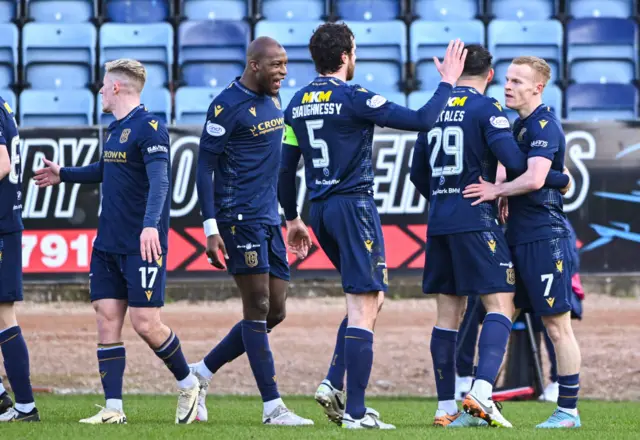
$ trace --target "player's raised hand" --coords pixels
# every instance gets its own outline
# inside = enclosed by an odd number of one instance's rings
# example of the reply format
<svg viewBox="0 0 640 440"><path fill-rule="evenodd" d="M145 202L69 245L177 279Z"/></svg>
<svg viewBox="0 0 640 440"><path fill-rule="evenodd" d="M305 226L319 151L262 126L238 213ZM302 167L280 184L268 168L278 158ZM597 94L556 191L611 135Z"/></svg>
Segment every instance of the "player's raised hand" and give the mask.
<svg viewBox="0 0 640 440"><path fill-rule="evenodd" d="M140 247L142 260L151 263L158 260L162 255L162 250L159 238L159 234L157 228L149 227L143 228L140 238Z"/></svg>
<svg viewBox="0 0 640 440"><path fill-rule="evenodd" d="M450 84L454 86L463 71L468 49L464 49L464 43L458 39L456 40L451 40L449 44L444 58L442 62L436 57L433 57L434 62L438 71L442 77L442 81Z"/></svg>
<svg viewBox="0 0 640 440"><path fill-rule="evenodd" d="M312 242L307 227L299 217L291 221L287 221L287 243L292 252L300 259L304 259L307 255L309 250L312 246Z"/></svg>
<svg viewBox="0 0 640 440"><path fill-rule="evenodd" d="M492 183L486 181L480 176L480 183L475 184L471 184L465 187L463 194L464 198L479 198L475 201L470 206L475 206L483 202L495 200L498 196L498 187Z"/></svg>
<svg viewBox="0 0 640 440"><path fill-rule="evenodd" d="M207 241L206 254L207 254L209 263L213 266L219 269L225 269L225 267L220 259L220 254L221 252L225 259L229 258L224 242L222 238L219 234L215 234L207 237Z"/></svg>
<svg viewBox="0 0 640 440"><path fill-rule="evenodd" d="M61 182L60 175L60 166L46 159L43 159L45 166L47 167L39 169L35 171L34 179L37 186L42 188L59 184Z"/></svg>

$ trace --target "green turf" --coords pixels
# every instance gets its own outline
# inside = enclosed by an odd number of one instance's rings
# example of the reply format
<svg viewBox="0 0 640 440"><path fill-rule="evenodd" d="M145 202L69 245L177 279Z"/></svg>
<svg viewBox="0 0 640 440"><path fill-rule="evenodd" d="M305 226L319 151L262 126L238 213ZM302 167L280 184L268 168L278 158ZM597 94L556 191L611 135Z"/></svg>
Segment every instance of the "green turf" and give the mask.
<svg viewBox="0 0 640 440"><path fill-rule="evenodd" d="M533 402L505 402L503 413L514 425L514 429L477 428L461 430L434 428L430 426L435 409L435 401L415 398L370 398L368 404L380 411L385 421L395 424L398 429L392 432L346 431L328 422L313 399L305 397L285 397L287 405L299 414L313 419L316 426L295 428L265 426L261 425L261 403L258 397L213 396L208 399L209 422L182 426L173 425L176 396L125 396L125 409L128 419L128 425L110 425L90 426L78 424L79 419L93 415L98 409L93 404L103 402L100 396L79 396L37 395L37 402L42 419L42 423L18 423L0 426L1 439L43 438L50 439L166 439L185 439L222 438L266 440L356 438L382 437L404 439L429 439L471 436L466 438L550 438L611 439L636 438L640 429L640 402L617 402L581 401L580 406L583 427L577 430L545 431L535 430L534 426L548 417L554 409L554 404Z"/></svg>

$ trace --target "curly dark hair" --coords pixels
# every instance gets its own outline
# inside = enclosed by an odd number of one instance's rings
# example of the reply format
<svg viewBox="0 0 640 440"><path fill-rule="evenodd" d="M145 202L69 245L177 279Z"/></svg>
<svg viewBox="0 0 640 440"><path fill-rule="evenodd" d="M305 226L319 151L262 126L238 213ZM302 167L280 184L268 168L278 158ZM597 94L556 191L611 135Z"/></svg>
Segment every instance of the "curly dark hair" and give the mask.
<svg viewBox="0 0 640 440"><path fill-rule="evenodd" d="M492 55L484 46L477 44L470 44L465 46L467 54L463 71L461 76L486 76L491 68L492 66Z"/></svg>
<svg viewBox="0 0 640 440"><path fill-rule="evenodd" d="M325 23L318 27L314 32L309 43L309 49L317 72L323 75L337 72L343 64L342 58L342 54L350 55L354 45L353 41L354 35L350 28L346 24L330 23Z"/></svg>

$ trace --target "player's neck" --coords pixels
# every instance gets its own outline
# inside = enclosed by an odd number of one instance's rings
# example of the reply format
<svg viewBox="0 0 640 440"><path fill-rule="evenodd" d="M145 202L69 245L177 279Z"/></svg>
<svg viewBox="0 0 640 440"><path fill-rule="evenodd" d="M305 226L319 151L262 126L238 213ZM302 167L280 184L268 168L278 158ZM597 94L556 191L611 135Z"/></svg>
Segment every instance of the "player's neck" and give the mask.
<svg viewBox="0 0 640 440"><path fill-rule="evenodd" d="M129 97L122 100L116 104L114 109L113 114L116 120L120 120L124 118L134 109L140 105L140 96L136 97Z"/></svg>
<svg viewBox="0 0 640 440"><path fill-rule="evenodd" d="M251 76L245 75L243 72L243 74L239 80L240 84L249 90L257 94L261 94L260 89L260 88L257 83L257 82L252 79Z"/></svg>
<svg viewBox="0 0 640 440"><path fill-rule="evenodd" d="M326 77L335 78L341 80L341 81L346 83L347 81L347 69L342 67L339 71L328 74L321 74L318 76L322 77Z"/></svg>
<svg viewBox="0 0 640 440"><path fill-rule="evenodd" d="M529 103L525 106L517 110L518 115L522 119L524 119L531 115L542 103L541 99L535 99Z"/></svg>
<svg viewBox="0 0 640 440"><path fill-rule="evenodd" d="M456 83L456 87L468 87L473 88L481 94L484 94L486 87L486 81L481 81L469 80L459 79Z"/></svg>

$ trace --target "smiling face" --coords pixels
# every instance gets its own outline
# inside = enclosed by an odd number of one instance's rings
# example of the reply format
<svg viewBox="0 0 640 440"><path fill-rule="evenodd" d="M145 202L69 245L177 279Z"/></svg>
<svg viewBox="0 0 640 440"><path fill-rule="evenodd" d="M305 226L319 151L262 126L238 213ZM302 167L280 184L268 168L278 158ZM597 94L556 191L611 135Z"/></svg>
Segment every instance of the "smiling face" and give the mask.
<svg viewBox="0 0 640 440"><path fill-rule="evenodd" d="M259 61L254 61L255 77L261 93L276 96L280 90L282 82L287 74L287 64L288 60L286 52L283 47L274 45L266 49L265 56Z"/></svg>

